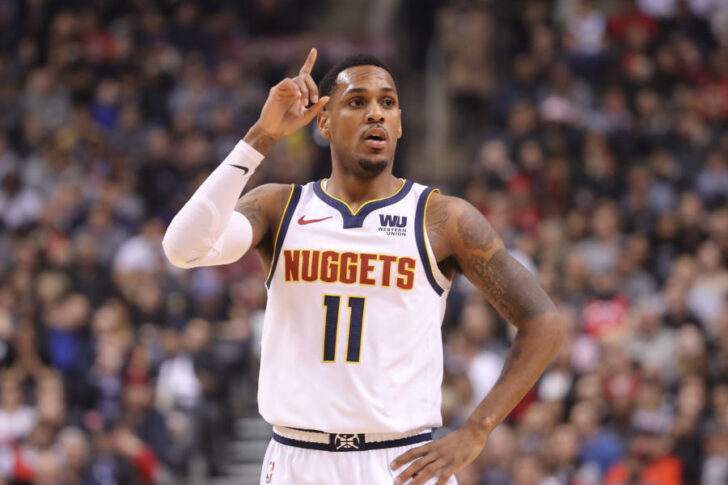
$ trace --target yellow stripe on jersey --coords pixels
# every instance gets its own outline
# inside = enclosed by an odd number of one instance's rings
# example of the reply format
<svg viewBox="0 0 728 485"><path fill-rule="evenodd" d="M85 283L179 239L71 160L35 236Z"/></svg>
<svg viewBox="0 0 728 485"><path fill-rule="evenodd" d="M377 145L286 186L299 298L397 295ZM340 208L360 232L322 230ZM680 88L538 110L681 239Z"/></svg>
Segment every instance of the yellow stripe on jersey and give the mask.
<svg viewBox="0 0 728 485"><path fill-rule="evenodd" d="M402 184L397 190L394 194L382 198L370 200L361 205L356 211L352 210L348 203L334 196L327 192L324 186L324 182L329 179L322 179L320 182L320 187L324 193L333 199L338 201L345 205L353 216L357 215L366 205L379 201L388 199L396 196L405 186L407 181L404 179L402 180Z"/></svg>
<svg viewBox="0 0 728 485"><path fill-rule="evenodd" d="M427 236L427 225L426 227L427 210L430 198L434 192L440 193L439 189L434 189L428 194L425 202L423 220L423 239L425 243L427 251L427 257L431 268L435 268L437 263L435 260L434 265L430 255L435 253L434 252L429 244L429 240ZM442 291L446 291L445 290L436 279L433 274L433 279L435 283Z"/></svg>
<svg viewBox="0 0 728 485"><path fill-rule="evenodd" d="M294 193L295 185L291 184L290 192L279 222L277 229L275 238L273 244L273 257L266 279L267 282L271 281L272 272L274 268L274 260L273 260L276 256L276 250L281 229L284 220L290 204Z"/></svg>

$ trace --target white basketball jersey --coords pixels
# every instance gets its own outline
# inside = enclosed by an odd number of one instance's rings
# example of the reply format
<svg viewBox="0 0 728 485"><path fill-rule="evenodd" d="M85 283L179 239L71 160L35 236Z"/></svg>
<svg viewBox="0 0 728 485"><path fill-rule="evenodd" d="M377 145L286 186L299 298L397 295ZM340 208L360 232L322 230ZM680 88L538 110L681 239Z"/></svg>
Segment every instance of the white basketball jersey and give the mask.
<svg viewBox="0 0 728 485"><path fill-rule="evenodd" d="M264 321L258 401L261 414L270 424L336 433L399 433L419 428L441 426L441 385L443 365L441 328L449 282L439 270L427 239L425 223L427 201L433 189L408 181L391 197L368 202L353 214L346 203L326 193L324 180L293 187L277 233L270 273L267 280L268 300Z"/></svg>

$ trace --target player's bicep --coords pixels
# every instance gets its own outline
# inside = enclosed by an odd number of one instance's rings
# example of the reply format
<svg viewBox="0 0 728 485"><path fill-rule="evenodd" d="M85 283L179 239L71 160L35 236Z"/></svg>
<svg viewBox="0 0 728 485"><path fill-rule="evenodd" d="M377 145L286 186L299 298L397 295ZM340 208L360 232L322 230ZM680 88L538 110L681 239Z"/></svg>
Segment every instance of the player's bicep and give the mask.
<svg viewBox="0 0 728 485"><path fill-rule="evenodd" d="M453 245L455 249L454 255L463 274L479 289L506 320L517 326L523 322L533 319L554 310L553 303L538 283L534 275L509 254L498 235L482 214L469 204L463 201L460 205Z"/></svg>
<svg viewBox="0 0 728 485"><path fill-rule="evenodd" d="M236 211L244 215L250 223L253 232L251 247L256 249L262 242L271 240L282 215L288 198L292 190L292 186L287 184L266 184L255 188L241 197L236 206Z"/></svg>

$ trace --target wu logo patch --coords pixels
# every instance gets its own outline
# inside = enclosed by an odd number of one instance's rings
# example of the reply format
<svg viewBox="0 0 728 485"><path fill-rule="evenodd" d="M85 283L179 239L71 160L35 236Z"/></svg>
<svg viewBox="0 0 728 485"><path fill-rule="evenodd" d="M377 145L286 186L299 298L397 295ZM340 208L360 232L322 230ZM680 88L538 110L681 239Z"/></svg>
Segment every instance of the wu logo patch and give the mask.
<svg viewBox="0 0 728 485"><path fill-rule="evenodd" d="M397 216L381 214L379 215L380 221L380 225L384 227L397 227L401 228L406 226L407 222L407 217L405 216L399 217L401 216Z"/></svg>
<svg viewBox="0 0 728 485"><path fill-rule="evenodd" d="M386 214L380 214L379 216L380 224L379 231L384 232L389 236L406 236L407 216L402 216Z"/></svg>
<svg viewBox="0 0 728 485"><path fill-rule="evenodd" d="M267 472L265 478L265 483L268 484L272 482L273 474L275 466L275 462L270 460Z"/></svg>

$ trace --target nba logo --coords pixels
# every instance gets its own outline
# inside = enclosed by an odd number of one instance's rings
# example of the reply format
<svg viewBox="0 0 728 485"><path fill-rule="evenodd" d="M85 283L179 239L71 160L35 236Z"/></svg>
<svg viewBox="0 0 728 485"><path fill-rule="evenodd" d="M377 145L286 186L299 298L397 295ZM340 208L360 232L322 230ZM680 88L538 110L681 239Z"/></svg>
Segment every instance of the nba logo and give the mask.
<svg viewBox="0 0 728 485"><path fill-rule="evenodd" d="M271 483L275 466L275 462L270 460L267 473L265 479L265 483Z"/></svg>

